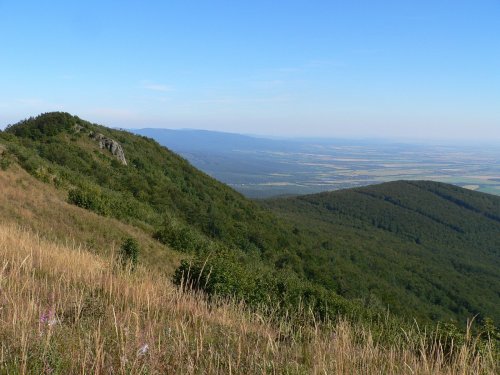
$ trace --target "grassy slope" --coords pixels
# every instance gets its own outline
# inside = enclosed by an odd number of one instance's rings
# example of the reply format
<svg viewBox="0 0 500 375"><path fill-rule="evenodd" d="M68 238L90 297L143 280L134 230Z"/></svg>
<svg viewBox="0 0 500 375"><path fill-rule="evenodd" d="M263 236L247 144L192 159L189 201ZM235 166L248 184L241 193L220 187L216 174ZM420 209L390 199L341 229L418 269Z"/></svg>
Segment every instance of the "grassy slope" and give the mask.
<svg viewBox="0 0 500 375"><path fill-rule="evenodd" d="M308 293L308 298L325 310L323 299L335 300L335 308L351 308L351 304L330 291L304 284L300 278L300 262L295 269L284 269L277 278L274 273L275 260L291 256L297 258L292 252L299 239L291 233L291 228L272 214L228 187L197 170L184 160L152 140L89 123L71 115L62 113L49 113L18 123L0 134L0 138L8 150L7 157L17 160L24 168L39 179L55 186L64 192L83 191L82 200L93 199L87 207L105 216L116 218L151 235L161 232L177 250L207 253L216 251L218 256L210 259L222 260L217 278L213 272L211 279L217 293L231 294L235 291L242 297L250 297L255 304L268 302L271 291L275 294L273 301L287 299L287 303L297 303L301 293ZM88 136L90 132L100 133L119 141L125 151L129 166L123 166L106 150L101 150L96 142ZM174 231L175 242L170 240ZM147 252L141 258L149 258Z"/></svg>
<svg viewBox="0 0 500 375"><path fill-rule="evenodd" d="M307 233L309 238L316 238L316 262L330 263L330 274L337 283L340 293L350 297L363 297L366 303L387 303L395 312L412 311L415 315L441 319L458 318L464 320L471 315L491 316L497 323L500 319L500 281L498 277L500 266L500 198L459 188L444 183L422 182L395 182L362 188L268 201L266 205Z"/></svg>
<svg viewBox="0 0 500 375"><path fill-rule="evenodd" d="M311 373L360 374L446 374L471 373L494 374L500 369L486 346L480 355L472 349L473 341L455 345L445 358L442 347L436 342L427 348L422 334L410 331L389 346L377 345L372 335L365 328L342 321L312 325L291 326L285 322L276 323L270 314L249 312L243 305L228 301L209 303L201 296L181 292L155 271L140 267L132 274L115 268L112 257L97 256L78 247L53 243L15 225L2 223L0 230L0 373L71 374L75 373L158 374L172 373L179 374L307 374Z"/></svg>
<svg viewBox="0 0 500 375"><path fill-rule="evenodd" d="M62 244L73 241L91 252L105 255L120 245L124 238L132 236L141 242L141 249L144 253L140 260L150 267L158 268L171 275L179 263L182 255L174 251L152 239L150 234L139 228L121 222L115 219L101 216L87 210L77 207L66 202L67 198L66 193L36 179L14 163L7 171L0 171L0 185L2 189L0 196L0 222L7 223L14 223L42 234L44 238Z"/></svg>

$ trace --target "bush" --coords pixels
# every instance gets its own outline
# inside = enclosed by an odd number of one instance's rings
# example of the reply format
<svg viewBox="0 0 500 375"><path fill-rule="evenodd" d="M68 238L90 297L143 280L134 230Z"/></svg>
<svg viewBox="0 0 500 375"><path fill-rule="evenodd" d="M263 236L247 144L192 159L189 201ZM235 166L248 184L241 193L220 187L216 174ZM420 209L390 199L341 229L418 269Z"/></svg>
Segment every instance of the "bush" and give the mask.
<svg viewBox="0 0 500 375"><path fill-rule="evenodd" d="M153 237L160 242L173 248L178 251L198 254L203 253L210 247L210 241L201 234L189 227L172 221L172 219L166 219L162 227L153 234Z"/></svg>
<svg viewBox="0 0 500 375"><path fill-rule="evenodd" d="M100 191L89 189L81 189L77 188L69 191L68 196L68 202L82 208L90 210L102 215L106 216L109 212L109 208L107 202L103 198L99 192Z"/></svg>
<svg viewBox="0 0 500 375"><path fill-rule="evenodd" d="M82 120L75 116L73 116L67 113L57 112L48 113L42 114L36 117L31 117L14 125L10 125L4 130L17 136L17 137L30 138L34 140L42 138L56 135L66 130L67 131L71 130L76 124L84 125Z"/></svg>
<svg viewBox="0 0 500 375"><path fill-rule="evenodd" d="M137 242L134 238L127 238L122 244L120 248L120 256L121 262L124 267L130 265L134 270L138 260L139 250L139 246Z"/></svg>
<svg viewBox="0 0 500 375"><path fill-rule="evenodd" d="M5 157L5 154L3 154L2 156L1 154L0 164L0 168L4 171L6 171L8 169L12 162L11 161L9 158Z"/></svg>
<svg viewBox="0 0 500 375"><path fill-rule="evenodd" d="M174 284L189 289L201 290L210 296L215 295L234 298L245 301L248 305L256 307L264 305L275 310L276 313L286 316L292 311L297 311L302 308L313 313L317 318L325 319L334 317L338 315L347 316L369 316L372 311L354 311L355 305L332 292L299 278L294 274L287 271L274 271L270 269L258 267L253 268L239 259L236 252L228 249L221 248L209 254L198 255L194 259L182 261L175 273L173 279Z"/></svg>

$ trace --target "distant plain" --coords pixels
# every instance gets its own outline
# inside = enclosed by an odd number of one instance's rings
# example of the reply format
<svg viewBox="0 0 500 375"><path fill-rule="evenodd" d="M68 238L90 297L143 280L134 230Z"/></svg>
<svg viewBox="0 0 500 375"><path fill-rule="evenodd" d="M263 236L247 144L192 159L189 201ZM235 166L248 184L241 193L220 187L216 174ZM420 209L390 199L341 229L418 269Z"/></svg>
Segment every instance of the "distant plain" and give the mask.
<svg viewBox="0 0 500 375"><path fill-rule="evenodd" d="M360 140L311 139L298 140L288 139L278 140L215 132L190 130L142 129L135 132L156 138L162 144L182 155L198 168L215 178L227 184L249 197L260 198L282 195L307 194L367 185L396 180L430 180L454 184L469 189L492 194L500 195L500 149L491 145L438 144L423 144L368 140Z"/></svg>

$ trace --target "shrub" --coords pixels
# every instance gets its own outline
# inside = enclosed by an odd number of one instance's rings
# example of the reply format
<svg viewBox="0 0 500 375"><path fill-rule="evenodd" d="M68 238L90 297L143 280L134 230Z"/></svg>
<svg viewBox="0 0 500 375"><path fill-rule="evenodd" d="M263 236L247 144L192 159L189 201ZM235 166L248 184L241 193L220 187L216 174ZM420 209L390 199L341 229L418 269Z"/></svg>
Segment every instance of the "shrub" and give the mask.
<svg viewBox="0 0 500 375"><path fill-rule="evenodd" d="M8 169L12 162L11 161L9 158L5 157L5 154L3 154L2 156L1 154L0 164L0 168L4 171L6 171Z"/></svg>
<svg viewBox="0 0 500 375"><path fill-rule="evenodd" d="M97 213L105 216L109 213L109 209L106 201L102 197L100 193L96 190L86 189L81 189L77 188L69 191L68 196L68 202L73 204L79 207L93 211Z"/></svg>
<svg viewBox="0 0 500 375"><path fill-rule="evenodd" d="M121 262L124 267L130 265L134 270L138 260L139 250L139 246L137 242L134 238L129 237L123 242L120 248L120 256Z"/></svg>
<svg viewBox="0 0 500 375"><path fill-rule="evenodd" d="M334 317L338 315L347 316L371 316L372 311L354 311L355 305L332 292L299 278L294 274L287 271L273 271L264 267L253 268L239 259L236 252L223 247L208 254L199 255L190 260L184 260L175 272L173 279L173 283L188 289L202 290L210 296L215 295L234 298L245 301L249 306L258 307L264 305L275 310L278 315L286 316L291 311L296 311L302 308L313 313L317 318L325 319Z"/></svg>
<svg viewBox="0 0 500 375"><path fill-rule="evenodd" d="M210 244L208 239L204 238L204 236L198 233L193 229L181 224L174 222L170 219L166 219L162 227L154 233L153 237L162 243L169 246L178 251L198 254L206 251Z"/></svg>
<svg viewBox="0 0 500 375"><path fill-rule="evenodd" d="M8 126L5 131L20 137L29 138L34 140L49 136L53 136L65 131L71 130L76 124L83 124L80 119L67 113L57 112L50 113L45 113L33 118L33 117L22 121L17 124Z"/></svg>

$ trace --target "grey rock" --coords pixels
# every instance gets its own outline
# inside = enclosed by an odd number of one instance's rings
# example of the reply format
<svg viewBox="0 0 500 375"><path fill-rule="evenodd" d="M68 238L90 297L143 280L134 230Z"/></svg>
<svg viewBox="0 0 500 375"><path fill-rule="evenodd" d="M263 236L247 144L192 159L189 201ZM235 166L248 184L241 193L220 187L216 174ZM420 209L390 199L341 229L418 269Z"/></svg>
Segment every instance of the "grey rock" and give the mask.
<svg viewBox="0 0 500 375"><path fill-rule="evenodd" d="M106 149L112 153L123 165L128 165L126 160L124 151L121 145L116 141L107 137L100 133L91 132L89 135L91 138L98 142L101 149Z"/></svg>
<svg viewBox="0 0 500 375"><path fill-rule="evenodd" d="M84 127L80 125L75 123L73 126L73 131L74 129L75 133L77 133L81 132L84 128Z"/></svg>

